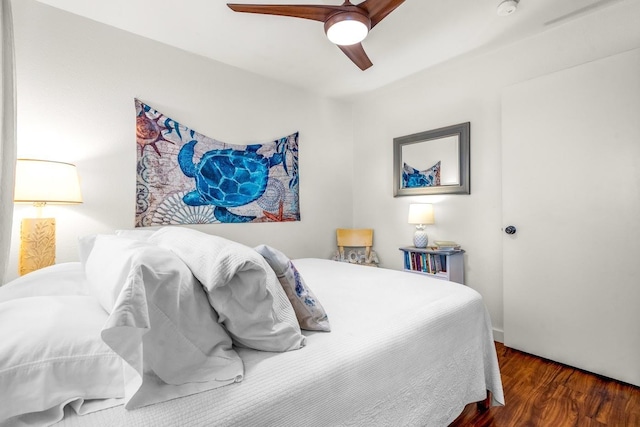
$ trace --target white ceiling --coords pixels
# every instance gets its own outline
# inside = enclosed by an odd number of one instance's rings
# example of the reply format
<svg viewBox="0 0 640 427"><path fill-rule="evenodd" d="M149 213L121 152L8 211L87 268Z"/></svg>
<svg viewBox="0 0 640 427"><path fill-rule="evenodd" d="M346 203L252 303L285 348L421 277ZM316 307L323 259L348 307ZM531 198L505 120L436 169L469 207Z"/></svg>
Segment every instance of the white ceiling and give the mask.
<svg viewBox="0 0 640 427"><path fill-rule="evenodd" d="M407 0L373 29L362 43L374 66L362 72L335 46L326 39L322 23L303 19L232 12L222 0L37 0L51 6L258 74L291 84L330 97L346 97L377 88L453 58L481 50L494 48L543 31L624 0L520 0L517 12L505 17L497 16L496 9L501 0ZM286 4L340 4L341 0L232 0L236 3Z"/></svg>

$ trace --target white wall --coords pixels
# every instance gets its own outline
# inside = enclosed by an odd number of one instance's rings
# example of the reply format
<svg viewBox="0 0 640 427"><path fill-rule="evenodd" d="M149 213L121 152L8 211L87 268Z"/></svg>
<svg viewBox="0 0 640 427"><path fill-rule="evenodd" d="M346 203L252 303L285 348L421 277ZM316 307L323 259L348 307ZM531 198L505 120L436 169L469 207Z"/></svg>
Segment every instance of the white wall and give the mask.
<svg viewBox="0 0 640 427"><path fill-rule="evenodd" d="M299 131L301 222L209 225L196 228L252 245L266 243L280 248L292 257L329 257L335 246L335 227L351 224L352 132L350 105L324 98L76 16L30 0L13 1L16 48L18 104L18 156L76 163L81 179L84 201L80 206L48 206L47 211L57 219L57 261L77 260L76 238L86 234L134 227L136 150L134 96L181 123L218 140L238 144L267 141ZM33 215L30 207L16 205L10 266L9 279L16 276L20 218Z"/></svg>
<svg viewBox="0 0 640 427"><path fill-rule="evenodd" d="M501 90L509 85L640 46L640 2L626 1L603 9L595 15L588 15L552 28L542 34L493 52L460 59L413 76L362 97L354 103L355 169L354 226L375 228L374 245L385 267L402 269L402 257L397 247L411 245L414 228L407 223L408 203L418 201L434 203L436 225L426 227L431 239L453 240L459 242L465 250L466 283L483 295L497 333L495 338L500 340L503 322L502 295L502 238L501 201ZM392 138L468 121L471 121L471 195L461 195L409 197L393 198L392 177Z"/></svg>

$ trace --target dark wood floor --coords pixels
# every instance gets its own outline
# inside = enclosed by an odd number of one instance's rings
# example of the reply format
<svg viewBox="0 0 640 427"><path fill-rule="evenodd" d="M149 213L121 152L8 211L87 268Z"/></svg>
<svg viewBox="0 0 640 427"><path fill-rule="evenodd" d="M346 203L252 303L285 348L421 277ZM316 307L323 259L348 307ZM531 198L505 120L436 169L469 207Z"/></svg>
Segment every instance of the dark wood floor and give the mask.
<svg viewBox="0 0 640 427"><path fill-rule="evenodd" d="M500 343L496 343L506 403L505 407L493 407L483 412L477 410L476 404L468 405L451 427L615 427L640 427L640 388L619 382L508 348Z"/></svg>

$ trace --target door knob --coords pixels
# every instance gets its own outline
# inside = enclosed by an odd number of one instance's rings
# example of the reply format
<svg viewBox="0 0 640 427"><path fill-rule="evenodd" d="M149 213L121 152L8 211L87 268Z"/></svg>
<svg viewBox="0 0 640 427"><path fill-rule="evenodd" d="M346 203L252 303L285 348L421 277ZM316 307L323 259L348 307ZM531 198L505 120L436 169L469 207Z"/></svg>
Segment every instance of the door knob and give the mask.
<svg viewBox="0 0 640 427"><path fill-rule="evenodd" d="M516 231L517 231L515 226L510 226L512 225L505 227L505 232L510 235L512 235L516 233Z"/></svg>

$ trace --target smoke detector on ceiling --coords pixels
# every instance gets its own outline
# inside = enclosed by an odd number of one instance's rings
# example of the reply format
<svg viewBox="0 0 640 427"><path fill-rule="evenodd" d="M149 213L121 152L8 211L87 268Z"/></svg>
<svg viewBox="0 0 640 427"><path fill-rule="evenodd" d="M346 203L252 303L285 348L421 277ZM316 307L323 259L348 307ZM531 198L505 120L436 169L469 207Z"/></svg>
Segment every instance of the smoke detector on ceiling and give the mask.
<svg viewBox="0 0 640 427"><path fill-rule="evenodd" d="M516 0L504 0L498 5L497 10L497 14L500 16L506 16L510 15L516 11L518 3Z"/></svg>

